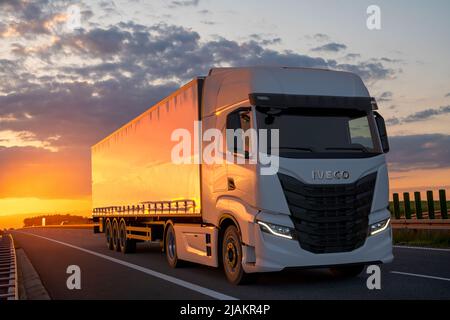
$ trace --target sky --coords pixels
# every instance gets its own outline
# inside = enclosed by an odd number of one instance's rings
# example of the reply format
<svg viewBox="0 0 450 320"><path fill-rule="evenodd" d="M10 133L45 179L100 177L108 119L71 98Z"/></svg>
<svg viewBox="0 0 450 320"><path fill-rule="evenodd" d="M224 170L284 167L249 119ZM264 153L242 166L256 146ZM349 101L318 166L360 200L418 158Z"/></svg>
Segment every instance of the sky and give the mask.
<svg viewBox="0 0 450 320"><path fill-rule="evenodd" d="M106 0L98 1L0 0L0 215L15 214L65 212L90 214L90 146L143 111L193 77L206 74L214 66L275 65L327 68L354 72L360 75L379 104L380 110L387 122L391 147L388 155L391 191L411 191L443 188L450 189L450 34L450 2L446 0L419 1L393 0L388 1L340 0L301 1L297 0L268 0L224 1L212 0L138 1ZM381 30L368 30L366 23L368 6L374 4L380 8Z"/></svg>

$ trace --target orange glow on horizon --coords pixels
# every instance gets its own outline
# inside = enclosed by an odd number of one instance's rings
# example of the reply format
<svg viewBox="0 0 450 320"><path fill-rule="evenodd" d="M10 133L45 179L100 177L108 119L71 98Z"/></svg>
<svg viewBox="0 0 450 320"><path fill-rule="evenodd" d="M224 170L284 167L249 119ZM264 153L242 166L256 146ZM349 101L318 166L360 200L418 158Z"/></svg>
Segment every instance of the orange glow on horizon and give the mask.
<svg viewBox="0 0 450 320"><path fill-rule="evenodd" d="M42 199L30 197L24 198L6 198L0 199L0 216L20 214L30 214L34 213L39 214L63 213L90 214L91 210L91 201L90 197L75 199Z"/></svg>

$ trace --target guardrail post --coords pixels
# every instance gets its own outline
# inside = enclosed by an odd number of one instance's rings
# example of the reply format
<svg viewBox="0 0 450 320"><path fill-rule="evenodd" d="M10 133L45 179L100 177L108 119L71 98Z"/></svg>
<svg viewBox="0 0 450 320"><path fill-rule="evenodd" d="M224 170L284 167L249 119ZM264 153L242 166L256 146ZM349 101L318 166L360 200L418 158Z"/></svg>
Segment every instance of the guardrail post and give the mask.
<svg viewBox="0 0 450 320"><path fill-rule="evenodd" d="M409 192L404 192L403 195L404 204L405 214L405 218L407 219L411 219L411 209L410 196Z"/></svg>
<svg viewBox="0 0 450 320"><path fill-rule="evenodd" d="M434 219L435 217L434 199L433 198L433 191L427 191L427 199L428 211L428 215L429 219Z"/></svg>
<svg viewBox="0 0 450 320"><path fill-rule="evenodd" d="M393 195L393 199L394 215L396 219L400 219L401 215L400 214L400 208L399 195L398 193L394 193Z"/></svg>
<svg viewBox="0 0 450 320"><path fill-rule="evenodd" d="M441 218L444 219L448 219L447 203L446 196L446 192L444 189L440 189L442 190L439 190L439 198L440 204Z"/></svg>
<svg viewBox="0 0 450 320"><path fill-rule="evenodd" d="M422 205L421 196L420 192L414 192L414 200L415 204L416 218L419 219L423 219L422 210Z"/></svg>

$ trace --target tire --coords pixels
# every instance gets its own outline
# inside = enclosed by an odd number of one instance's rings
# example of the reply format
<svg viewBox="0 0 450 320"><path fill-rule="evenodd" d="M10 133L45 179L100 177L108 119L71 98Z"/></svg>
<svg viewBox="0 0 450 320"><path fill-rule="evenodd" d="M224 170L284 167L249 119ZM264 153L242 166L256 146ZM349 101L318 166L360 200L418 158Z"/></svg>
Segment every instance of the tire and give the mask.
<svg viewBox="0 0 450 320"><path fill-rule="evenodd" d="M120 252L119 236L118 223L116 219L115 218L112 224L112 236L113 250L119 252Z"/></svg>
<svg viewBox="0 0 450 320"><path fill-rule="evenodd" d="M113 243L112 228L111 221L108 219L106 222L105 228L105 232L106 244L108 249L111 250L113 249Z"/></svg>
<svg viewBox="0 0 450 320"><path fill-rule="evenodd" d="M120 249L120 251L124 254L135 252L136 246L136 242L131 239L128 239L127 237L126 224L124 220L123 219L120 223L118 233L118 237Z"/></svg>
<svg viewBox="0 0 450 320"><path fill-rule="evenodd" d="M348 266L343 265L345 266L334 267L330 268L331 273L337 277L348 278L356 277L364 270L365 266L366 265L346 265Z"/></svg>
<svg viewBox="0 0 450 320"><path fill-rule="evenodd" d="M235 285L252 283L256 280L257 274L253 273L249 274L244 271L242 264L242 246L239 231L234 225L229 225L226 229L223 235L222 246L222 258L223 268L228 281Z"/></svg>
<svg viewBox="0 0 450 320"><path fill-rule="evenodd" d="M180 266L181 264L178 258L177 253L176 241L175 232L173 227L171 223L167 227L164 244L165 244L165 248L166 259L168 263L172 268L176 268Z"/></svg>

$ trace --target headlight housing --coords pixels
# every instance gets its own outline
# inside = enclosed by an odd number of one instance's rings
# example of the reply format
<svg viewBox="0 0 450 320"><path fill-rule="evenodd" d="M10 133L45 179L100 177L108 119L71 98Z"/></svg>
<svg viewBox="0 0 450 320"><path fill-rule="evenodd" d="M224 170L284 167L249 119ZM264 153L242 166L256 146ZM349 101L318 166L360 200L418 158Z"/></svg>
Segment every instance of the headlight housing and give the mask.
<svg viewBox="0 0 450 320"><path fill-rule="evenodd" d="M295 234L294 229L288 227L261 221L257 221L262 231L276 236L288 239L294 239Z"/></svg>
<svg viewBox="0 0 450 320"><path fill-rule="evenodd" d="M373 224L369 226L369 233L371 236L379 233L385 230L389 227L390 221L391 219L389 218Z"/></svg>

